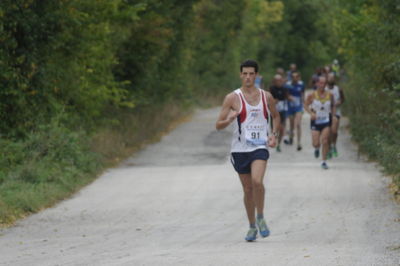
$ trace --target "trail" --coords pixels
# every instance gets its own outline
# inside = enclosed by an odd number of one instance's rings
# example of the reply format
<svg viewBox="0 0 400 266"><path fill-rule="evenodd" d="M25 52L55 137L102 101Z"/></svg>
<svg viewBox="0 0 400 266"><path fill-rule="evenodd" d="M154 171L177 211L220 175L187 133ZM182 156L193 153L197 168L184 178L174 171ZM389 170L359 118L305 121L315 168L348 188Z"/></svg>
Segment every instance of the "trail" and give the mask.
<svg viewBox="0 0 400 266"><path fill-rule="evenodd" d="M190 122L181 125L159 142L149 146L116 168L110 169L89 186L83 189L70 199L21 221L14 228L0 230L0 265L248 265L400 265L400 217L399 206L392 200L387 188L389 180L381 174L374 164L358 158L356 147L350 142L350 136L345 127L347 120L343 119L339 139L339 157L329 161L330 169L326 171L321 169L318 160L313 158L313 150L310 143L309 116L303 116L303 150L299 152L292 146L283 145L281 154L272 149L265 181L266 189L266 219L271 231L270 237L251 243L244 242L247 225L240 182L228 160L230 137L229 129L217 133L213 128L219 109L199 110Z"/></svg>

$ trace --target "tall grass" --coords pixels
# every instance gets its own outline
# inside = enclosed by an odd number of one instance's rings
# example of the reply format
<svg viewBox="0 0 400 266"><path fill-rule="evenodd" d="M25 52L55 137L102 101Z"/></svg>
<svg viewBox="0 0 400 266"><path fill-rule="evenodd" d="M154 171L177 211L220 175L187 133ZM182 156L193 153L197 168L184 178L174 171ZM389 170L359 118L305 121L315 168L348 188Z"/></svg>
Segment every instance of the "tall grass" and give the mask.
<svg viewBox="0 0 400 266"><path fill-rule="evenodd" d="M392 189L396 197L400 199L400 131L398 126L400 123L397 109L395 108L398 97L392 92L372 87L366 87L369 85L361 77L353 77L349 83L344 84L345 88L346 99L345 110L351 121L350 126L353 139L358 143L360 151L368 155L369 158L380 163L384 168L385 173L393 177Z"/></svg>
<svg viewBox="0 0 400 266"><path fill-rule="evenodd" d="M157 109L145 108L132 113L119 111L113 114L115 120L109 120L109 124L105 125L95 131L96 133L90 136L84 131L71 130L61 124L62 116L56 116L50 124L38 127L36 131L30 133L26 139L15 141L0 138L0 149L2 153L0 160L0 226L10 226L18 219L52 205L70 196L79 189L93 181L106 167L114 166L147 143L157 140L163 133L172 129L183 117L187 117L191 113L190 109L171 103Z"/></svg>

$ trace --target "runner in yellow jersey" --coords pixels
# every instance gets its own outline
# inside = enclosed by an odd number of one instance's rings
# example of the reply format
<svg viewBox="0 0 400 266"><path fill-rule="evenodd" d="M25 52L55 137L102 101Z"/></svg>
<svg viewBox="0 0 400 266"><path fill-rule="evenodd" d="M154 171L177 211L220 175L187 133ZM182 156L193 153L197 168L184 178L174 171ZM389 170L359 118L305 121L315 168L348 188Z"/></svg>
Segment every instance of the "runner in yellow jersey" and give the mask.
<svg viewBox="0 0 400 266"><path fill-rule="evenodd" d="M308 95L305 101L304 108L311 116L312 143L315 149L314 155L317 159L319 156L319 150L322 143L322 160L321 167L324 169L328 169L327 161L327 156L329 149L329 144L330 130L332 118L332 114L336 114L336 109L335 104L334 97L329 91L325 89L327 82L325 76L320 76L316 84L317 90Z"/></svg>

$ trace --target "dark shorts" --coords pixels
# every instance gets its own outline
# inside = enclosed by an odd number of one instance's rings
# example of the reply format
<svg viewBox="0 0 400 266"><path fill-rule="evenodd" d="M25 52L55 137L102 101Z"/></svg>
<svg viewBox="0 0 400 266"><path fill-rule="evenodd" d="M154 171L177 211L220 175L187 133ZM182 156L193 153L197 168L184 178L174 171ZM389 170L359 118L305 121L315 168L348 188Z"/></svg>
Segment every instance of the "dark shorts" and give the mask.
<svg viewBox="0 0 400 266"><path fill-rule="evenodd" d="M287 116L287 111L281 111L283 112L279 112L280 116L280 119L282 125L285 121Z"/></svg>
<svg viewBox="0 0 400 266"><path fill-rule="evenodd" d="M269 156L269 151L265 149L257 149L257 150L250 152L232 152L231 155L231 162L234 168L238 174L247 174L251 173L251 165L253 161L258 160L268 160Z"/></svg>
<svg viewBox="0 0 400 266"><path fill-rule="evenodd" d="M329 122L321 124L315 124L315 121L311 121L311 130L318 131L322 132L323 129L327 127L330 127L331 126L331 122Z"/></svg>

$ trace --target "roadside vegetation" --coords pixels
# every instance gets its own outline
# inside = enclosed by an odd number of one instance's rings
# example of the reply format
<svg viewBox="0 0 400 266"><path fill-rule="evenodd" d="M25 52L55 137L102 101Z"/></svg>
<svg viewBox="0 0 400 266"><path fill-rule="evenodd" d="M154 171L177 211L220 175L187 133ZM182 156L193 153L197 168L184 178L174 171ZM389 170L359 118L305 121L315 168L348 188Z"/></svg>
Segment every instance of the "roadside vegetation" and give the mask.
<svg viewBox="0 0 400 266"><path fill-rule="evenodd" d="M305 79L309 77L315 67L330 63L336 57L345 67L349 81L344 85L347 98L346 114L351 118L352 132L363 151L382 163L399 184L400 135L399 34L399 6L393 1L357 1L285 0L281 1L249 0L216 1L212 0L174 0L170 1L142 0L90 0L84 1L72 0L50 1L28 0L2 0L0 7L0 225L8 225L20 218L52 205L94 180L105 168L115 165L144 144L154 140L174 122L188 115L198 106L209 106L221 101L222 95L238 86L238 65L243 59L254 58L259 61L264 78L267 83L276 67L286 67L292 62L297 63Z"/></svg>

